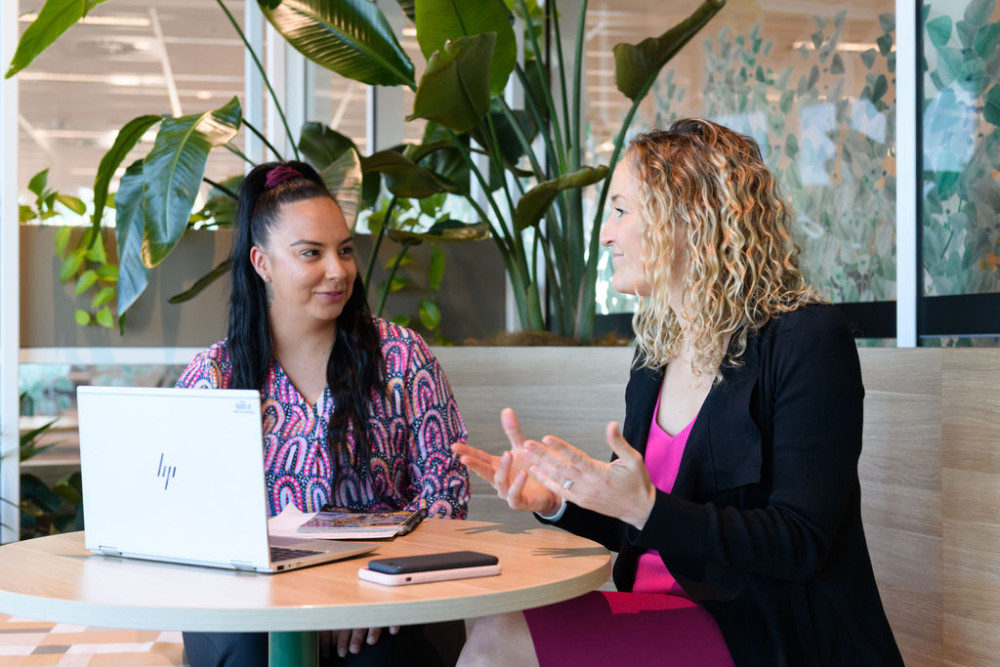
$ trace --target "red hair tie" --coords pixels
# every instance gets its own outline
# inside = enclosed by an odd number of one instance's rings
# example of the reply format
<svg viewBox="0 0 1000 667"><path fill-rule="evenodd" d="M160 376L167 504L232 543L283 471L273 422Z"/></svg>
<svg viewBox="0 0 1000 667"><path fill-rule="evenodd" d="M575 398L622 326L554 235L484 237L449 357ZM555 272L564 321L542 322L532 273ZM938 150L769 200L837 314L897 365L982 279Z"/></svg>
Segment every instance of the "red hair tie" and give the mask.
<svg viewBox="0 0 1000 667"><path fill-rule="evenodd" d="M267 173L265 184L265 189L270 189L286 181L303 177L301 173L295 169L285 165L278 165Z"/></svg>

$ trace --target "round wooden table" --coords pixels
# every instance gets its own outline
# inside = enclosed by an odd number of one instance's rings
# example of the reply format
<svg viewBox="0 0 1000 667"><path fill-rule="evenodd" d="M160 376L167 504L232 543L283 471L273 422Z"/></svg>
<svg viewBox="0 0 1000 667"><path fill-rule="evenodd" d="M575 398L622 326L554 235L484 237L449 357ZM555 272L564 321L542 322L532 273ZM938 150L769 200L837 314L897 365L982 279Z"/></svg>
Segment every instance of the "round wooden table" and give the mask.
<svg viewBox="0 0 1000 667"><path fill-rule="evenodd" d="M312 631L361 627L380 627L470 618L540 606L582 595L601 586L610 576L610 553L597 543L551 528L518 529L495 523L449 520L426 520L412 534L382 543L375 552L348 560L272 575L97 556L85 550L82 532L39 538L0 546L0 612L49 621L120 628L195 631L267 631L272 633L272 664L308 664L314 641ZM498 555L502 571L499 576L391 587L358 580L357 571L371 559L457 550L473 550Z"/></svg>

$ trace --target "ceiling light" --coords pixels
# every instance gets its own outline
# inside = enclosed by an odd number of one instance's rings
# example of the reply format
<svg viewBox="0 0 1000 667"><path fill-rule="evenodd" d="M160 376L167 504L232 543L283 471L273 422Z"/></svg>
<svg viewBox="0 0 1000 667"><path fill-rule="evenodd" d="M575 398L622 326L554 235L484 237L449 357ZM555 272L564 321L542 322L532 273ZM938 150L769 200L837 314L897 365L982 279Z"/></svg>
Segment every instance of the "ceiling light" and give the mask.
<svg viewBox="0 0 1000 667"><path fill-rule="evenodd" d="M836 50L846 52L865 52L869 50L879 48L877 44L873 43L839 42L836 47ZM816 50L815 45L810 41L796 41L792 43L792 49L800 49L804 48L808 50Z"/></svg>
<svg viewBox="0 0 1000 667"><path fill-rule="evenodd" d="M159 87L164 86L164 77L160 75L147 75L139 76L127 74L96 74L62 73L22 71L18 73L18 77L22 82L29 81L105 84L126 87L146 86Z"/></svg>
<svg viewBox="0 0 1000 667"><path fill-rule="evenodd" d="M80 23L91 25L115 26L130 27L148 27L152 24L150 18L119 16L94 16L92 15L81 18ZM19 18L20 22L25 23L32 23L37 17L38 13L24 13Z"/></svg>

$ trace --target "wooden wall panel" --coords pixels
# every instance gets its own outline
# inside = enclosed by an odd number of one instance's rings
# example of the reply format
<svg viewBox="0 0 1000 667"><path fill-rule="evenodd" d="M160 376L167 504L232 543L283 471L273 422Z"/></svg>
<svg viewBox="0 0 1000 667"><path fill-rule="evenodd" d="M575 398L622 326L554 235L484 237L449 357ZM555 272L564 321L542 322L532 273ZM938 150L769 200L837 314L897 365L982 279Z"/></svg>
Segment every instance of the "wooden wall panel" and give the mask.
<svg viewBox="0 0 1000 667"><path fill-rule="evenodd" d="M943 633L947 664L978 665L996 664L1000 651L1000 350L994 349L950 350L943 364L943 417L942 421L944 571L944 618Z"/></svg>
<svg viewBox="0 0 1000 667"><path fill-rule="evenodd" d="M941 350L863 349L859 351L866 394L862 457L858 465L862 486L863 519L873 565L885 609L907 665L940 665L942 658L940 632L942 622L941 447Z"/></svg>

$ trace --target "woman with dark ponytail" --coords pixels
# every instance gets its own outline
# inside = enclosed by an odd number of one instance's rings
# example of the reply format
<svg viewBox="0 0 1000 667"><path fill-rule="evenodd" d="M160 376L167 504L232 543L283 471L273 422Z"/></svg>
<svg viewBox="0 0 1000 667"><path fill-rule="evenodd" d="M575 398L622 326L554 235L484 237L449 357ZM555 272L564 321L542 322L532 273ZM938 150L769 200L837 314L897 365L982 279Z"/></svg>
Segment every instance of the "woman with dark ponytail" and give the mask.
<svg viewBox="0 0 1000 667"><path fill-rule="evenodd" d="M469 496L468 473L449 446L466 441L466 430L442 368L417 333L371 316L355 260L353 237L341 210L315 170L303 162L261 164L249 173L239 190L236 228L231 256L232 287L227 338L196 356L177 382L182 387L258 389L261 393L268 509L273 517L289 504L304 512L316 512L326 503L361 511L426 509L430 517L465 518ZM380 640L381 628L349 630L326 636L326 646L349 664L407 664L417 652L430 649L419 628L390 628L391 637ZM264 665L267 660L267 635L251 633L185 633L185 644L191 665Z"/></svg>

